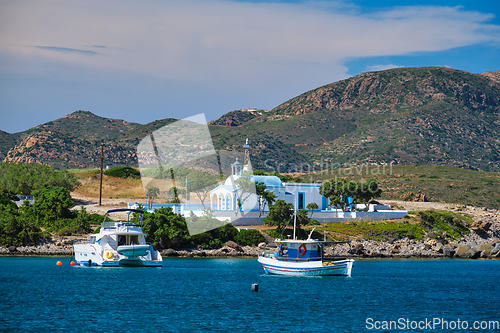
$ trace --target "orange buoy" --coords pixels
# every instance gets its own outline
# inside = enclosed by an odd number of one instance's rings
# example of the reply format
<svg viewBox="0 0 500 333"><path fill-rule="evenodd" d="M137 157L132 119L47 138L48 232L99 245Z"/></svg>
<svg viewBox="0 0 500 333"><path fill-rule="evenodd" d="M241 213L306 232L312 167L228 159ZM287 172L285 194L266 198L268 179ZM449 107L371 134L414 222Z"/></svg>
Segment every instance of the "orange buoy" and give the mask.
<svg viewBox="0 0 500 333"><path fill-rule="evenodd" d="M75 264L75 262L74 261L70 261L70 266L74 266Z"/></svg>
<svg viewBox="0 0 500 333"><path fill-rule="evenodd" d="M61 261L57 261L56 265L62 265L62 262Z"/></svg>

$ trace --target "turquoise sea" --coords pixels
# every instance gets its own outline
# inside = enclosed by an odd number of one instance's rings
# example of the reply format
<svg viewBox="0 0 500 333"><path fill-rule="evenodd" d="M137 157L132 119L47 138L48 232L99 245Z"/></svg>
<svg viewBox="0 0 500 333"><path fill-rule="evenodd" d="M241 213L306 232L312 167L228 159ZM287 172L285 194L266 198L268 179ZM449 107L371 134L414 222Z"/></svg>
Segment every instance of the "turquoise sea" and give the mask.
<svg viewBox="0 0 500 333"><path fill-rule="evenodd" d="M256 259L169 258L164 260L164 268L102 268L70 267L70 257L0 257L0 332L368 332L372 331L459 332L499 332L500 328L473 329L473 324L487 322L500 321L500 260L362 260L354 262L352 277L315 277L303 278L279 276L266 276ZM256 282L259 286L259 292L252 292L250 286ZM55 265L58 260L63 262L62 266ZM384 329L392 322L392 329Z"/></svg>

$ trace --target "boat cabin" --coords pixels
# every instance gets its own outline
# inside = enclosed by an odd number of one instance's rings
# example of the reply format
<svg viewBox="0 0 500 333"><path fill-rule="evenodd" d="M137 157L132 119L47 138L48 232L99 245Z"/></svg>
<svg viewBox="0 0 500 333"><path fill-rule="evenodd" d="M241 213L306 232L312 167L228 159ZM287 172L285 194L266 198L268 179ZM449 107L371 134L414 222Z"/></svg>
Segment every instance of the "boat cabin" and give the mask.
<svg viewBox="0 0 500 333"><path fill-rule="evenodd" d="M324 256L324 250L322 245L321 247L321 243L313 241L287 240L286 243L286 249L285 251L284 246L280 246L279 256L287 255L289 260L298 259L296 260L318 261L322 261Z"/></svg>

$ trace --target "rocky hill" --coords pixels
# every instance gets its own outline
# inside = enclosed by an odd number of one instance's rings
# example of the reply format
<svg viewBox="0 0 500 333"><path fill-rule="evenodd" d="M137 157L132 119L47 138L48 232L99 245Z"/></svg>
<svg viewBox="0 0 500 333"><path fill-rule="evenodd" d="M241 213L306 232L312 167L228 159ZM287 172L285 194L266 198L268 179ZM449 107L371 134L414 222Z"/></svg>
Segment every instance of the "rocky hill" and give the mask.
<svg viewBox="0 0 500 333"><path fill-rule="evenodd" d="M250 120L263 114L263 113L268 111L260 110L251 111L243 110L236 110L227 113L215 120L209 122L208 125L219 126L238 126Z"/></svg>
<svg viewBox="0 0 500 333"><path fill-rule="evenodd" d="M214 140L220 146L236 146L243 136L259 133L273 139L277 143L292 150L295 154L282 161L288 163L297 155L305 162L320 163L325 160L331 163L352 164L372 163L425 164L448 165L493 171L500 171L500 99L499 71L476 74L445 68L424 68L400 68L377 72L364 73L349 79L337 82L309 91L278 106L269 112L230 129L221 126L214 130ZM263 152L266 158L266 149L256 154ZM260 165L264 164L261 158Z"/></svg>
<svg viewBox="0 0 500 333"><path fill-rule="evenodd" d="M314 89L289 100L270 111L258 110L239 110L230 112L209 124L216 149L240 150L245 138L250 139L254 167L267 170L280 166L280 171L297 171L299 164L312 163L320 165L326 162L344 165L369 163L420 164L446 165L500 172L500 71L473 74L448 68L425 67L421 68L402 68L366 73ZM20 133L11 134L0 131L0 157L7 160L45 163L58 167L97 167L100 155L100 140L106 139L106 163L135 165L137 161L135 153L136 145L146 135L176 119L163 119L144 125L100 117L86 111L77 111L67 116Z"/></svg>

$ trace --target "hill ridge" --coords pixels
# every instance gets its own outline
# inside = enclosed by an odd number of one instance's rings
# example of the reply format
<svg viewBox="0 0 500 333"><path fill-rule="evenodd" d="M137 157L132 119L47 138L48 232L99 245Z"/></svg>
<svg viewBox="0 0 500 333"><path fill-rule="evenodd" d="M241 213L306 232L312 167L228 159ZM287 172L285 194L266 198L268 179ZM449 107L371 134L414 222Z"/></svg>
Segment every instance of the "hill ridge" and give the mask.
<svg viewBox="0 0 500 333"><path fill-rule="evenodd" d="M362 73L351 78L331 83L311 90L282 103L270 111L232 111L208 123L216 149L239 150L246 138L250 139L253 167L268 170L282 165L281 171L287 171L301 164L320 164L326 161L343 165L376 164L428 164L457 166L479 170L500 171L500 70L476 74L443 67L392 68L384 71ZM103 138L111 148L109 158L119 164L136 164L135 149L139 140L149 133L177 119L170 118L154 121L145 125L97 116L91 112L79 110L68 115L13 136L0 132L0 139L6 138L0 147L0 155L8 147L10 159L29 153L34 160L60 167L68 167L72 165L95 166L92 154L86 153L80 161L62 158L48 145L51 141L44 136L36 137L45 142L38 145L38 151L28 150L26 137L37 131L65 134L54 138L63 142L65 149L74 150L76 145L82 145L88 152L98 146Z"/></svg>

